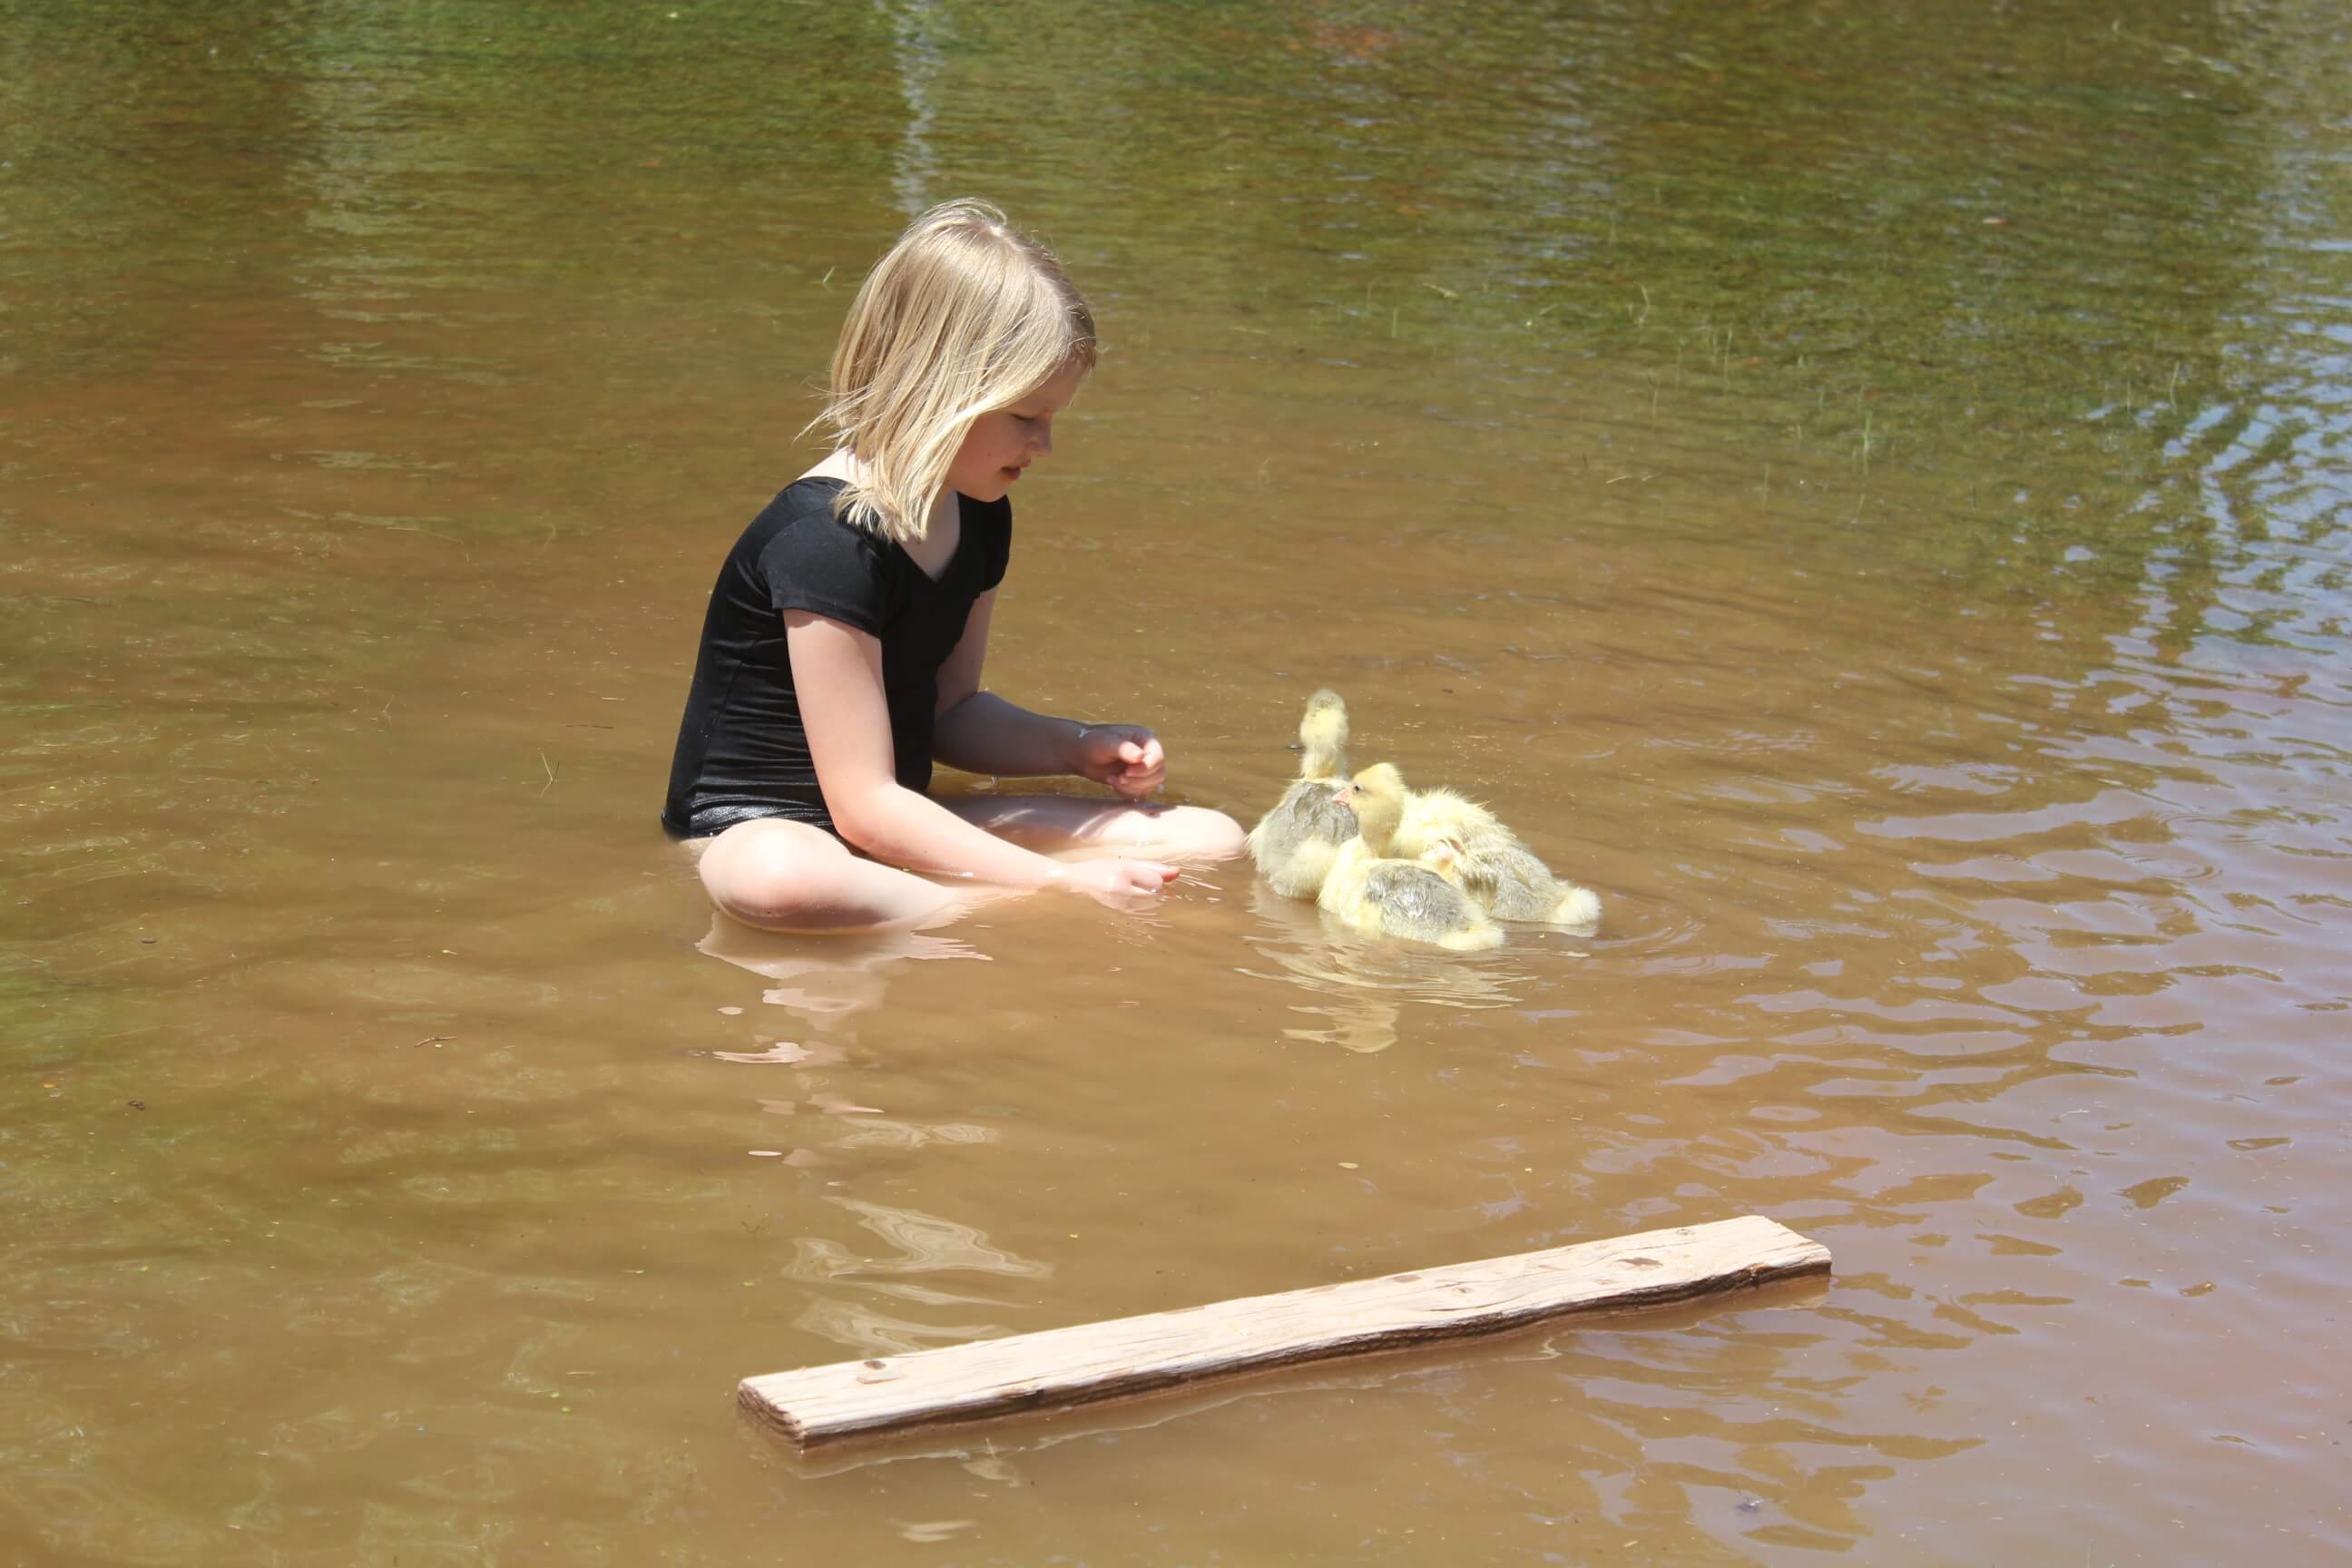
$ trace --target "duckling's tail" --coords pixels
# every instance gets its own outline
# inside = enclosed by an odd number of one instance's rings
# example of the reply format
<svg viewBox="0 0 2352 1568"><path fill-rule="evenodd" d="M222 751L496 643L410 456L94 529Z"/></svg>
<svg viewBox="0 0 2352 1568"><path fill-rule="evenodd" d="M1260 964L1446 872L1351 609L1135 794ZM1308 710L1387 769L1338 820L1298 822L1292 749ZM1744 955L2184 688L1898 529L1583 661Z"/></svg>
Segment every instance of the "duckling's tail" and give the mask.
<svg viewBox="0 0 2352 1568"><path fill-rule="evenodd" d="M1297 732L1304 752L1300 772L1301 777L1319 779L1346 777L1345 752L1350 734L1345 701L1330 689L1319 689L1310 696Z"/></svg>
<svg viewBox="0 0 2352 1568"><path fill-rule="evenodd" d="M1566 885L1560 899L1545 919L1550 923L1576 926L1591 926L1598 922L1601 908L1597 894L1582 887Z"/></svg>

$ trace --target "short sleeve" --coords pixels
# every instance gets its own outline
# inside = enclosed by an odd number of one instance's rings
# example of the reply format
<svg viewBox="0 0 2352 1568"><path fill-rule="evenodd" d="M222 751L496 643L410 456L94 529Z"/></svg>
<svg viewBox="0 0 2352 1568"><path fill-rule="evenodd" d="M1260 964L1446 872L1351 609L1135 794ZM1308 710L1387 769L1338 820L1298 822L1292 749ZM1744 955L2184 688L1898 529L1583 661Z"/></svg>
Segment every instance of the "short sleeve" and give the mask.
<svg viewBox="0 0 2352 1568"><path fill-rule="evenodd" d="M778 613L797 609L835 620L878 638L889 621L889 577L879 541L821 510L793 520L769 540L757 559L771 606Z"/></svg>

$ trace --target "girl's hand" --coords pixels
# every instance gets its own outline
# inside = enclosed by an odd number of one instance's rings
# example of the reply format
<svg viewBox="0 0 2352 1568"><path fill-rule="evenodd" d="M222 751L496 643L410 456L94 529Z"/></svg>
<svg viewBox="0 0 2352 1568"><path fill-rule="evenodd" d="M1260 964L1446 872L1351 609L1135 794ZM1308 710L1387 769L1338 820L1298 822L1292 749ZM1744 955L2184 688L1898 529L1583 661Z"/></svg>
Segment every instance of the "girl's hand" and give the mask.
<svg viewBox="0 0 2352 1568"><path fill-rule="evenodd" d="M1083 725L1076 740L1075 772L1090 780L1109 786L1125 798L1140 800L1157 789L1165 779L1166 761L1162 746L1150 730L1130 724Z"/></svg>
<svg viewBox="0 0 2352 1568"><path fill-rule="evenodd" d="M1087 894L1112 905L1156 895L1181 873L1178 867L1150 860L1112 858L1066 864L1056 875L1054 885Z"/></svg>

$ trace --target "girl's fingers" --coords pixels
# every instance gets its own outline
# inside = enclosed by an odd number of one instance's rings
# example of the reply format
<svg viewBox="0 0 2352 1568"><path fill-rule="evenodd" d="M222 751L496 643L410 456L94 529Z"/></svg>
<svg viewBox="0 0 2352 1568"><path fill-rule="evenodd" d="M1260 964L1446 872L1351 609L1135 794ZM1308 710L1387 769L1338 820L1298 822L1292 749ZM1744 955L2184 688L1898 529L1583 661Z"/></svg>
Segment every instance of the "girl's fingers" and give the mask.
<svg viewBox="0 0 2352 1568"><path fill-rule="evenodd" d="M1165 778L1166 763L1164 749L1150 731L1135 726L1118 726L1120 737L1099 763L1087 763L1082 770L1086 775L1108 785L1129 798L1141 798L1158 789Z"/></svg>

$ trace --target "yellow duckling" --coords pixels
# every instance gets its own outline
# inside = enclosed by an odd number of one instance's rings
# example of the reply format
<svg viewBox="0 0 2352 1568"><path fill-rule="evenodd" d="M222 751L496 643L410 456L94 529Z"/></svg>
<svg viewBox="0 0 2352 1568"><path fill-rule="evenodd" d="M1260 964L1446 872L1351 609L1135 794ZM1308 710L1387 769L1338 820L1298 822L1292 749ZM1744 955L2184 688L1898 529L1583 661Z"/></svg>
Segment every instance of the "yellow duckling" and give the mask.
<svg viewBox="0 0 2352 1568"><path fill-rule="evenodd" d="M1436 846L1449 842L1455 847L1457 881L1482 910L1496 920L1585 926L1598 920L1601 901L1590 889L1559 879L1532 851L1486 808L1443 787L1421 792L1406 790L1400 775L1393 785L1405 795L1405 805L1391 853L1404 858L1426 859Z"/></svg>
<svg viewBox="0 0 2352 1568"><path fill-rule="evenodd" d="M1244 839L1259 872L1284 896L1307 899L1317 896L1339 846L1358 836L1357 819L1333 798L1346 780L1345 750L1349 734L1346 705L1338 694L1325 688L1310 696L1298 731L1303 755L1298 777Z"/></svg>
<svg viewBox="0 0 2352 1568"><path fill-rule="evenodd" d="M1502 942L1502 932L1443 868L1459 870L1459 846L1449 838L1431 847L1436 865L1388 857L1405 809L1406 795L1395 768L1383 764L1362 772L1333 798L1357 818L1359 835L1338 847L1318 897L1318 904L1359 931L1427 942L1461 952L1491 948Z"/></svg>

